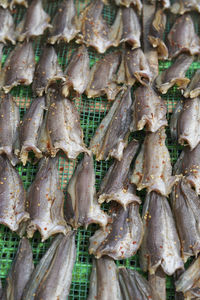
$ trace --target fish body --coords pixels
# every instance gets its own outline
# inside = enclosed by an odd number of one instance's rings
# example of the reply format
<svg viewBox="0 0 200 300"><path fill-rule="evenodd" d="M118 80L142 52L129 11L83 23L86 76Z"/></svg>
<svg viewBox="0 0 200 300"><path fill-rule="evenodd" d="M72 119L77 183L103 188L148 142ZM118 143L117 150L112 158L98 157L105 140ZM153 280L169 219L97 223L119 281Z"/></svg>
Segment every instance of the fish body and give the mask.
<svg viewBox="0 0 200 300"><path fill-rule="evenodd" d="M142 9L142 4L141 0L115 0L115 3L118 5L122 5L126 7L130 7L132 5L137 9L140 14Z"/></svg>
<svg viewBox="0 0 200 300"><path fill-rule="evenodd" d="M176 0L171 7L171 12L175 14L181 14L181 15L185 13L186 12L195 11L200 12L200 4L199 0L189 0L191 1L185 0Z"/></svg>
<svg viewBox="0 0 200 300"><path fill-rule="evenodd" d="M13 18L11 14L8 9L3 9L5 8L0 7L0 21L1 19L0 26L0 42L5 43L8 41L12 43L13 45L16 44L16 39L15 26Z"/></svg>
<svg viewBox="0 0 200 300"><path fill-rule="evenodd" d="M192 78L189 84L185 90L184 93L184 97L189 98L187 97L191 98L195 98L199 96L200 94L200 70L197 70L193 77Z"/></svg>

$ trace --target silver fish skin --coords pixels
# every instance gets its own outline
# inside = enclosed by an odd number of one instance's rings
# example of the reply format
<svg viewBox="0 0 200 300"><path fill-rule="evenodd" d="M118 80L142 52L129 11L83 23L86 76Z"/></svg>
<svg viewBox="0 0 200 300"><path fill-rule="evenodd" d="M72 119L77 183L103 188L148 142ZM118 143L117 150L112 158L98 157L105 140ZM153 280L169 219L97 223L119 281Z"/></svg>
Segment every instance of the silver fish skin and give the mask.
<svg viewBox="0 0 200 300"><path fill-rule="evenodd" d="M174 216L181 244L182 257L185 263L188 258L194 255L197 256L200 251L200 206L199 197L187 181L187 179L182 179L174 188L171 196L172 210Z"/></svg>
<svg viewBox="0 0 200 300"><path fill-rule="evenodd" d="M180 14L181 15L187 12L194 11L200 12L200 4L199 0L189 0L191 1L185 0L176 0L175 3L173 3L170 9L172 13L176 14Z"/></svg>
<svg viewBox="0 0 200 300"><path fill-rule="evenodd" d="M25 40L28 40L34 37L36 37L42 35L47 28L52 27L49 23L50 19L50 17L44 10L42 4L42 0L33 0L27 10L24 19L21 21L17 27L18 35L18 40L21 42Z"/></svg>
<svg viewBox="0 0 200 300"><path fill-rule="evenodd" d="M190 79L185 76L186 73L194 59L193 57L187 54L180 54L169 68L165 70L160 74L158 76L156 79L156 86L159 91L163 94L166 94L168 90L176 84L177 84L179 90L180 89L185 89L190 81Z"/></svg>
<svg viewBox="0 0 200 300"><path fill-rule="evenodd" d="M168 196L171 192L173 185L178 181L178 177L172 175L172 169L169 152L165 144L166 136L164 127L163 127L154 133L147 133L145 139L139 154L137 157L132 177L131 178L131 182L135 184L138 190L143 190L141 189L147 188L148 193L155 191L160 194L164 196Z"/></svg>
<svg viewBox="0 0 200 300"><path fill-rule="evenodd" d="M71 87L80 95L86 90L89 81L90 71L89 61L89 57L87 49L84 45L82 45L76 50L71 59L65 71L65 78L66 82L63 87L62 90L63 95L66 97L69 95L69 91Z"/></svg>
<svg viewBox="0 0 200 300"><path fill-rule="evenodd" d="M112 259L108 257L102 257L104 258L97 259L93 259L92 272L91 271L90 281L89 294L87 300L109 300L112 295L113 299L117 300L121 300L123 299L121 293L118 278L118 274L116 265L113 259Z"/></svg>
<svg viewBox="0 0 200 300"><path fill-rule="evenodd" d="M182 269L184 266L183 261L181 257L181 248L180 243L172 213L168 202L166 198L160 195L155 192L152 192L146 196L145 203L143 209L143 214L144 236L141 247L140 256L140 264L143 271L149 271L150 274L154 274L159 267L161 266L163 270L167 275L171 275L178 269Z"/></svg>
<svg viewBox="0 0 200 300"><path fill-rule="evenodd" d="M50 30L48 41L51 44L59 43L61 41L67 42L68 43L75 38L79 31L79 21L77 15L76 8L73 0L63 1L62 3L59 7L57 12L54 17L52 23L52 27Z"/></svg>
<svg viewBox="0 0 200 300"><path fill-rule="evenodd" d="M2 94L0 97L0 155L5 154L6 154L12 165L16 165L19 161L17 157L14 153L17 149L19 145L18 128L19 130L20 118L19 109L10 94L8 95Z"/></svg>
<svg viewBox="0 0 200 300"><path fill-rule="evenodd" d="M15 26L13 18L9 10L4 8L0 7L0 21L1 19L0 26L0 42L3 42L5 45L7 41L11 42L13 45L16 44L16 39Z"/></svg>
<svg viewBox="0 0 200 300"><path fill-rule="evenodd" d="M191 55L199 54L200 52L200 39L195 32L194 24L192 19L190 15L188 14L184 14L184 15L176 19L176 20L169 33L167 37L167 42L169 53L169 58L173 58L177 56L181 53L188 53Z"/></svg>
<svg viewBox="0 0 200 300"><path fill-rule="evenodd" d="M88 85L87 86L86 90L86 94L88 98L93 98L98 97L105 94L107 95L108 100L114 100L116 96L120 89L120 87L115 83L116 79L116 74L120 63L121 57L121 53L119 52L113 52L115 53L110 53L104 56L104 57L94 64L90 72Z"/></svg>
<svg viewBox="0 0 200 300"><path fill-rule="evenodd" d="M200 70L197 70L193 77L192 78L189 84L185 90L183 94L185 96L183 97L190 98L195 98L199 96L200 96Z"/></svg>
<svg viewBox="0 0 200 300"><path fill-rule="evenodd" d="M1 181L0 190L0 223L8 227L13 231L17 231L22 223L29 219L29 213L25 211L25 203L26 199L25 192L22 181L17 171L13 167L5 156L0 156L0 183Z"/></svg>
<svg viewBox="0 0 200 300"><path fill-rule="evenodd" d="M7 280L6 278L7 284L5 290L5 298L9 300L21 300L24 288L29 280L34 269L32 248L29 241L24 236L20 241L17 253L15 257L8 275Z"/></svg>
<svg viewBox="0 0 200 300"><path fill-rule="evenodd" d="M51 84L57 80L63 80L64 82L64 75L60 66L59 65L57 55L55 50L53 46L46 46L43 50L42 54L39 61L36 66L34 74L33 82L32 87L33 92L40 97L45 93L47 93L48 88Z"/></svg>
<svg viewBox="0 0 200 300"><path fill-rule="evenodd" d="M154 90L150 85L146 86L141 86L136 89L134 95L134 100L132 109L133 111L133 117L132 130L134 131L141 130L145 128L148 131L155 132L163 126L167 126L168 124L166 117L167 109L166 105L164 101Z"/></svg>
<svg viewBox="0 0 200 300"><path fill-rule="evenodd" d="M3 86L3 90L7 93L14 87L21 84L24 85L28 85L32 84L35 67L35 58L34 53L31 42L24 42L23 44L19 44L15 46L14 50L12 51L8 57L2 70L1 77L1 85Z"/></svg>
<svg viewBox="0 0 200 300"><path fill-rule="evenodd" d="M42 157L42 152L39 148L39 141L44 112L45 106L45 100L44 96L39 98L35 98L32 102L29 108L26 112L21 123L20 124L19 130L20 146L20 159L25 166L28 159L28 157L29 151L33 151L35 155L38 159Z"/></svg>
<svg viewBox="0 0 200 300"><path fill-rule="evenodd" d="M130 165L133 159L134 158L139 147L139 143L135 140L132 140L125 149L121 161L115 160L109 169L104 178L101 184L99 194L98 201L101 205L105 200L106 202L115 201L122 205L125 209L128 204L132 202L136 202L140 203L139 197L134 193L132 193L132 189L129 186L129 171Z"/></svg>
<svg viewBox="0 0 200 300"><path fill-rule="evenodd" d="M115 3L118 5L122 5L126 7L130 7L131 5L135 8L136 8L139 14L141 13L142 9L142 4L141 0L115 0Z"/></svg>
<svg viewBox="0 0 200 300"><path fill-rule="evenodd" d="M139 248L142 242L143 234L143 226L141 218L139 212L139 205L138 201L134 201L136 202L130 204L124 209L121 205L117 205L116 208L112 209L112 219L111 224L108 224L105 230L100 229L96 231L94 235L90 238L90 242L89 253L95 255L95 257L99 258L106 255L116 260L119 260L129 258L135 254Z"/></svg>
<svg viewBox="0 0 200 300"><path fill-rule="evenodd" d="M108 113L104 118L97 129L95 134L90 143L90 148L95 155L97 161L106 159L109 157L113 157L121 161L123 155L123 151L127 144L128 143L127 139L130 132L131 118L131 112L132 114L131 107L132 105L131 90L129 87L127 90L123 90L117 95L116 99L113 104Z"/></svg>
<svg viewBox="0 0 200 300"><path fill-rule="evenodd" d="M97 223L104 228L107 224L108 220L107 216L101 208L97 201L96 197L95 180L95 175L92 155L85 153L82 161L78 164L74 173L69 182L67 190L67 195L65 215L67 222L74 227L77 228L80 226L84 226L87 228L88 225L92 223Z"/></svg>
<svg viewBox="0 0 200 300"><path fill-rule="evenodd" d="M64 207L64 196L63 192L60 188L59 182L58 161L58 157L54 158L44 158L41 160L39 169L33 182L29 188L27 192L27 209L30 214L30 220L27 225L27 234L28 238L32 238L34 233L37 229L39 231L42 237L42 241L44 241L54 234L61 232L66 235L69 230L64 218L63 205Z"/></svg>
<svg viewBox="0 0 200 300"><path fill-rule="evenodd" d="M13 8L17 5L22 5L27 8L28 6L28 2L25 0L12 0L10 3L10 9L13 10ZM0 1L4 1L6 0L2 0Z"/></svg>

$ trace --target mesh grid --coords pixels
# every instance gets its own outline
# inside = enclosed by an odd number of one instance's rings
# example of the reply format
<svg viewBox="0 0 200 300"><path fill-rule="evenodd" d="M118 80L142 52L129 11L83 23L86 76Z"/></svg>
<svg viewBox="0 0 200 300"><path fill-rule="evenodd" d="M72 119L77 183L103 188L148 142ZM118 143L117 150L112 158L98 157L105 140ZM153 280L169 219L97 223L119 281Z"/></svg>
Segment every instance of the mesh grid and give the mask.
<svg viewBox="0 0 200 300"><path fill-rule="evenodd" d="M68 299L87 299L89 284L89 277L91 270L92 257L88 254L89 238L94 232L98 228L97 225L90 225L87 230L80 228L77 232L76 238L77 250L77 257L73 272L73 277L70 294ZM97 127L109 109L111 105L104 96L94 99L89 99L83 94L79 99L72 93L70 97L75 103L80 114L81 125L84 133L85 142L87 146ZM19 237L4 226L0 225L0 276L3 280L3 284L10 268L13 259L16 253L19 241ZM33 97L31 87L28 87L16 87L11 92L15 99L19 107L21 120ZM60 180L62 189L66 192L66 186L72 174L77 161L68 161L60 156L59 164ZM67 44L61 43L55 46L60 64L64 71L74 50L79 46L74 42ZM34 259L36 265L51 244L52 237L42 244L39 233L35 233L31 241ZM21 164L17 168L26 189L30 186L36 174L38 166L28 163L24 168ZM174 86L167 94L163 96L166 102L168 109L167 115L169 120L176 103L182 98L180 91ZM108 169L111 161L94 162L96 176L96 188L99 189L100 183ZM175 163L182 147L173 143L170 137L169 130L167 128L167 145L170 153L172 164ZM38 37L34 42L35 59L38 61L46 40L47 32L42 37ZM133 268L141 272L139 265L138 254L130 259L117 261L117 265L125 265L126 267ZM112 5L108 6L104 6L103 15L106 21L111 25L116 15L116 7ZM62 1L44 0L44 8L51 17L54 16L58 6ZM22 20L25 10L23 7L17 7L12 11L16 25ZM167 299L174 299L174 292L173 277L167 277ZM93 49L89 48L90 66L91 66L104 55L98 53ZM91 1L89 0L74 0L78 13ZM194 73L200 66L200 62L193 62L187 73L187 77L191 78ZM8 55L14 46L9 45L4 48L2 62L4 64ZM174 21L175 17L172 16L168 21L165 35L168 33ZM162 71L170 66L170 61L160 62L160 71ZM195 26L197 31L199 30L198 17L194 13ZM135 133L136 138L140 139L144 139L144 133ZM145 192L140 192L139 194L143 200ZM112 47L108 52L116 50ZM80 161L81 154L78 159Z"/></svg>

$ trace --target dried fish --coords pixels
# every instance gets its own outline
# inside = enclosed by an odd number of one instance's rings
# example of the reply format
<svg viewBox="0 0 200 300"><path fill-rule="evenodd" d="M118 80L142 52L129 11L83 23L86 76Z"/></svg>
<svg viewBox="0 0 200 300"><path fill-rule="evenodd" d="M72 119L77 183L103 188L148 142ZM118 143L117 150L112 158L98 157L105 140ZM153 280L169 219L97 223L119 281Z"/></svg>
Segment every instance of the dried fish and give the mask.
<svg viewBox="0 0 200 300"><path fill-rule="evenodd" d="M147 133L140 152L136 160L135 165L134 171L131 179L132 183L136 184L138 190L143 190L141 189L147 188L148 193L154 190L164 196L168 196L170 193L173 186L178 179L176 176L172 176L172 167L170 161L170 156L167 148L165 144L166 135L165 130L163 127L155 133Z"/></svg>
<svg viewBox="0 0 200 300"><path fill-rule="evenodd" d="M144 239L141 246L140 257L140 264L144 272L148 270L150 274L154 274L160 265L164 272L168 275L172 275L176 270L184 267L184 265L181 256L180 248L180 243L173 218L173 216L168 202L166 198L160 195L155 192L151 192L151 193L147 195L143 209Z"/></svg>
<svg viewBox="0 0 200 300"><path fill-rule="evenodd" d="M61 3L53 19L52 24L53 27L50 30L50 34L48 40L49 44L54 44L57 42L64 41L68 43L75 38L75 37L79 31L79 23L76 11L76 8L73 0L69 0Z"/></svg>
<svg viewBox="0 0 200 300"><path fill-rule="evenodd" d="M1 19L0 26L0 42L6 43L6 41L10 41L13 45L14 44L16 43L16 39L15 26L13 18L9 10L0 7L0 21Z"/></svg>
<svg viewBox="0 0 200 300"><path fill-rule="evenodd" d="M167 126L168 124L166 117L167 109L167 108L163 99L155 92L151 86L139 86L135 91L134 97L135 99L134 101L132 111L133 109L133 122L132 127L133 125L132 131L142 130L145 126L147 131L155 132L160 128L163 126Z"/></svg>
<svg viewBox="0 0 200 300"><path fill-rule="evenodd" d="M60 188L59 184L58 161L58 157L55 158L44 158L41 160L39 169L33 182L29 188L27 194L27 209L30 214L30 220L27 226L27 234L29 238L33 236L34 233L37 229L41 233L42 241L47 240L50 236L60 232L66 235L68 228L64 219L63 207L64 203L64 196L63 192Z"/></svg>
<svg viewBox="0 0 200 300"><path fill-rule="evenodd" d="M177 84L178 88L181 89L185 89L190 81L189 77L188 79L185 75L194 58L191 56L187 54L183 54L179 55L171 66L165 70L160 74L158 76L156 79L156 85L158 89L162 94L166 94L169 89L176 84Z"/></svg>
<svg viewBox="0 0 200 300"><path fill-rule="evenodd" d="M0 7L1 7L5 9L9 6L9 4L8 0L0 0Z"/></svg>
<svg viewBox="0 0 200 300"><path fill-rule="evenodd" d="M147 0L148 2L155 5L157 2L161 5L163 9L169 8L171 6L170 1L171 0L157 0L159 1L155 0Z"/></svg>
<svg viewBox="0 0 200 300"><path fill-rule="evenodd" d="M110 157L114 157L119 160L122 160L123 151L127 144L128 136L130 132L131 118L131 112L132 114L131 107L132 105L131 90L129 87L127 90L123 90L117 95L116 99L113 104L108 113L104 118L97 129L95 134L90 143L90 148L96 156L96 160L104 160Z"/></svg>
<svg viewBox="0 0 200 300"><path fill-rule="evenodd" d="M76 169L74 173L69 182L67 190L67 200L65 214L67 222L74 227L77 228L80 226L84 226L87 228L88 225L92 223L97 223L103 227L105 227L108 221L107 216L101 209L98 203L96 198L95 181L95 174L94 172L93 157L85 153L82 161L78 164Z"/></svg>
<svg viewBox="0 0 200 300"><path fill-rule="evenodd" d="M10 9L13 10L13 7L17 5L22 5L27 8L28 6L28 4L26 0L12 0L10 4ZM3 1L8 1L6 0L0 0Z"/></svg>
<svg viewBox="0 0 200 300"><path fill-rule="evenodd" d="M171 8L171 12L175 14L181 14L181 15L185 13L185 12L189 12L195 10L198 12L200 12L200 4L199 0L176 0L175 3L172 4Z"/></svg>
<svg viewBox="0 0 200 300"><path fill-rule="evenodd" d="M66 82L63 87L62 90L63 95L66 97L69 95L69 91L70 87L74 87L73 88L79 95L83 93L88 85L90 72L89 63L89 57L87 49L84 45L82 45L76 50L65 71L65 76Z"/></svg>
<svg viewBox="0 0 200 300"><path fill-rule="evenodd" d="M189 98L187 97L194 98L195 98L199 96L200 94L200 70L197 70L195 74L192 78L188 86L185 90L184 93L184 97Z"/></svg>
<svg viewBox="0 0 200 300"><path fill-rule="evenodd" d="M0 156L0 223L9 227L13 231L17 231L22 223L29 219L29 213L25 211L25 192L22 181L18 173L12 166L7 158L3 156Z"/></svg>
<svg viewBox="0 0 200 300"><path fill-rule="evenodd" d="M106 94L109 101L110 100L114 100L118 92L119 92L120 88L115 82L116 77L115 76L117 72L120 62L121 55L120 52L113 52L115 53L110 53L105 56L97 62L95 63L90 72L90 77L88 85L86 91L88 98L92 98L100 96Z"/></svg>
<svg viewBox="0 0 200 300"><path fill-rule="evenodd" d="M18 44L10 54L8 57L2 70L1 77L1 87L2 85L5 92L6 93L8 93L13 87L18 85L21 84L25 85L29 85L32 84L35 67L35 60L34 53L31 42L25 42L22 44Z"/></svg>
<svg viewBox="0 0 200 300"><path fill-rule="evenodd" d="M140 14L142 10L142 4L141 0L115 0L115 3L118 5L122 5L128 7L130 7L132 5L137 9Z"/></svg>

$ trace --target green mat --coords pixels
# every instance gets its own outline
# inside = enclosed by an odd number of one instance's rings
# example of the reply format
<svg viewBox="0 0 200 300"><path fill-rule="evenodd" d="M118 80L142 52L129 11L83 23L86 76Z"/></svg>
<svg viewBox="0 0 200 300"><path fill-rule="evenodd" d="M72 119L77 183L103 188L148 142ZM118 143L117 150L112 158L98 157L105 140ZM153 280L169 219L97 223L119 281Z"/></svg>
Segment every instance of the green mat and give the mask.
<svg viewBox="0 0 200 300"><path fill-rule="evenodd" d="M90 225L88 230L79 229L76 236L77 248L77 257L75 266L73 272L73 277L69 299L87 299L92 258L88 253L89 237L93 234L97 227L96 225ZM85 144L88 145L91 138L94 134L97 127L109 109L111 105L104 97L93 99L89 99L84 95L79 98L75 98L71 94L71 98L75 103L80 114L81 123L84 133ZM19 237L4 226L0 225L0 276L3 280L3 284L10 268L13 259L16 253L19 241ZM31 87L17 87L12 90L12 95L14 96L19 107L21 119L22 118L31 101L32 95ZM61 185L63 190L65 191L67 183L73 172L76 162L68 161L60 156L59 166ZM72 42L67 45L62 43L55 46L61 66L65 70L71 55L78 45ZM39 233L35 233L34 237L31 240L35 265L37 263L48 248L51 242L51 238L42 244ZM26 190L33 181L38 167L37 165L34 166L28 163L25 168L20 164L17 168L22 178ZM168 109L168 119L170 119L171 113L177 101L181 99L181 93L174 87L163 97L166 101ZM95 162L96 182L96 188L98 189L101 181L108 169L111 161ZM176 161L181 149L181 146L173 144L171 140L168 127L167 129L167 144L171 157L172 165ZM117 265L123 265L129 268L140 270L139 265L138 254L133 257L122 261L117 261ZM47 13L52 17L55 13L58 6L61 1L45 0L44 7ZM37 62L45 42L47 34L36 39L34 43L35 57ZM116 6L104 6L104 17L110 25L116 14ZM173 277L167 277L167 299L174 299L174 292ZM18 7L12 12L16 23L20 22L25 12L24 7ZM91 66L103 55L96 53L94 49L89 48L90 62ZM200 63L194 62L188 71L187 75L190 79L196 69L200 68ZM78 12L87 4L91 1L89 0L75 0ZM2 61L4 63L9 53L15 46L6 46L4 50ZM165 62L160 62L160 70L167 68L171 63L167 61ZM145 133L135 133L136 138L143 139ZM172 24L168 21L166 33L167 33ZM144 191L139 194L144 200ZM108 51L116 50L113 48ZM196 29L198 25L196 21Z"/></svg>

